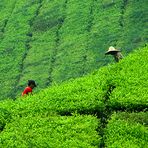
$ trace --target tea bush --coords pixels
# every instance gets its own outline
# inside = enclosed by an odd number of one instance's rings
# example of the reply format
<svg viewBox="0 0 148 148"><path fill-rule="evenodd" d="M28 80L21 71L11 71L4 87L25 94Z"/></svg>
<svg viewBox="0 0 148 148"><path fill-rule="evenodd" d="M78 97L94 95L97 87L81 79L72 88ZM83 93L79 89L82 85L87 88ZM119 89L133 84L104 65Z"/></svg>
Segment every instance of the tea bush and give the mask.
<svg viewBox="0 0 148 148"><path fill-rule="evenodd" d="M119 0L113 1L106 0L102 1L97 0L93 1L63 0L46 1L42 0L30 1L8 1L4 0L0 2L0 65L0 85L1 89L0 94L0 99L7 99L4 101L0 101L0 147L91 147L98 147L103 145L107 147L138 147L145 148L148 140L147 123L148 93L147 89L148 79L148 67L147 60L148 54L147 39L146 35L147 31L146 22L146 0L142 1L123 1ZM123 53L136 49L145 45L145 48L138 49L118 63L101 68L100 67L111 62L110 58L104 56L104 50L111 45L123 48ZM10 97L13 98L21 94L27 80L32 78L36 80L39 84L33 95L22 97L18 97L15 101L6 98ZM139 113L117 112L117 111L136 111L134 112L144 111ZM86 76L84 75L98 68L99 69ZM111 120L109 117L113 110L118 113L111 114ZM62 81L69 79L66 83ZM52 87L41 89L52 85ZM84 77L72 79L80 76Z"/></svg>
<svg viewBox="0 0 148 148"><path fill-rule="evenodd" d="M30 114L34 115L39 114L44 114L55 111L59 113L60 114L69 114L69 113L77 111L81 113L95 113L96 111L100 112L103 110L104 106L103 99L100 97L106 92L101 92L98 85L97 84L97 80L92 77L87 77L85 78L81 78L77 80L72 80L67 83L64 83L60 86L54 86L48 89L44 90L38 94L33 96L24 97L19 99L14 102L10 101L6 101L6 103L3 103L2 106L9 106L13 105L13 110L11 110L14 114L15 115L26 116Z"/></svg>
<svg viewBox="0 0 148 148"><path fill-rule="evenodd" d="M66 148L73 147L92 148L97 148L100 142L100 137L97 133L97 129L99 121L94 117L92 116L84 116L77 115L73 116L68 116L70 117L62 116L57 116L39 117L41 116L33 117L27 117L18 119L15 121L11 123L7 124L5 131L0 134L0 147L6 147L4 148L11 147L39 147Z"/></svg>
<svg viewBox="0 0 148 148"><path fill-rule="evenodd" d="M141 3L140 4L138 0L133 0L129 1L125 1L125 2L122 8L123 10L124 15L123 16L123 30L121 35L121 39L119 41L119 47L123 47L126 52L129 52L129 50L136 49L140 47L143 43L143 45L147 43L147 39L148 29L147 24L144 19L147 14L146 7L147 1L145 0L141 1L143 2Z"/></svg>
<svg viewBox="0 0 148 148"><path fill-rule="evenodd" d="M0 14L1 12L0 19L0 42L1 42L4 36L3 36L5 31L10 17L12 12L13 12L13 9L14 11L16 1L15 0L7 1L9 0L4 0L0 2Z"/></svg>
<svg viewBox="0 0 148 148"><path fill-rule="evenodd" d="M7 122L10 122L11 119L11 115L6 109L0 108L0 132L3 130Z"/></svg>
<svg viewBox="0 0 148 148"><path fill-rule="evenodd" d="M31 36L29 44L30 47L24 60L23 65L22 75L20 81L18 85L19 90L18 88L17 94L21 94L21 92L25 86L27 84L25 84L27 80L32 79L37 80L38 86L37 90L39 90L48 86L51 85L53 79L51 75L52 75L52 71L53 69L56 52L57 45L56 41L58 37L56 35L58 30L59 24L58 20L62 19L64 14L62 5L64 5L64 0L62 1L42 1L39 8L38 13L35 18L35 19L31 21L30 32L32 36ZM52 19L58 19L54 21L56 22L51 22L54 20Z"/></svg>
<svg viewBox="0 0 148 148"><path fill-rule="evenodd" d="M147 139L147 106L148 97L146 89L140 89L145 87L147 83L146 78L148 77L147 70L147 65L146 61L148 53L147 52L147 46L143 49L140 49L116 64L109 65L98 70L84 77L70 80L59 85L55 85L36 94L22 97L14 101L10 99L4 101L0 101L1 108L0 113L1 118L0 122L2 131L1 130L0 138L2 145L6 147L10 139L12 140L11 144L15 148L15 139L17 146L19 142L23 144L21 146L27 147L29 142L36 146L33 141L36 141L37 144L41 146L45 146L45 142L48 146L53 143L48 141L47 140L45 135L45 140L41 135L37 127L31 128L38 135L37 137L33 134L31 141L28 142L20 133L23 132L30 136L29 133L30 126L35 124L41 126L41 130L45 128L40 125L49 118L54 118L60 120L72 119L72 124L76 118L72 116L75 114L92 114L97 116L99 121L98 127L91 131L88 131L88 134L97 130L98 134L103 135L105 147L117 147L117 145L125 147L145 147ZM110 111L117 111L123 109L129 111L145 111L146 113L114 113L109 120L106 128L107 119L111 113ZM89 147L92 142L87 142L90 144L84 144L81 140L74 144L82 142L82 147ZM68 141L65 146L65 138L61 143L66 147L71 146ZM98 142L99 146L103 145L102 137ZM94 125L94 121L91 121L90 127ZM57 140L57 147L60 146L59 140ZM140 91L132 91L132 87ZM63 132L68 129L68 127L64 127ZM57 132L57 131L54 127L52 132ZM15 137L17 131L19 137ZM63 115L68 117L62 117L58 115ZM39 125L36 119L40 120ZM44 139L41 143L39 139ZM135 99L130 99L134 96ZM103 134L103 127L105 127ZM113 132L115 135L112 137ZM122 90L122 94L119 90ZM92 135L96 137L96 134Z"/></svg>
<svg viewBox="0 0 148 148"><path fill-rule="evenodd" d="M148 74L147 72L148 68L147 60L148 54L147 47L142 50L137 51L133 54L127 57L125 60L113 67L110 72L110 83L115 86L115 88L112 92L110 96L109 103L113 108L119 108L123 107L124 108L135 109L140 110L140 109L148 107L148 93L147 89L148 79L147 80ZM112 81L111 79L112 77Z"/></svg>
<svg viewBox="0 0 148 148"><path fill-rule="evenodd" d="M110 148L111 147L116 147L121 148L125 147L134 148L147 148L148 134L148 112L144 113L145 112L136 113L132 113L125 112L121 113L114 113L108 123L105 134L106 139L105 142L106 147Z"/></svg>
<svg viewBox="0 0 148 148"><path fill-rule="evenodd" d="M30 27L28 22L33 18L37 7L38 7L38 2L18 1L15 5L15 6L14 10L13 10L6 27L5 30L3 39L0 45L0 53L1 65L0 69L1 73L0 74L1 88L3 88L1 92L0 91L0 96L9 97L15 97L17 88L16 87L20 79L21 75L21 70L23 67L23 59L28 49L28 42L29 38L27 35L28 32Z"/></svg>

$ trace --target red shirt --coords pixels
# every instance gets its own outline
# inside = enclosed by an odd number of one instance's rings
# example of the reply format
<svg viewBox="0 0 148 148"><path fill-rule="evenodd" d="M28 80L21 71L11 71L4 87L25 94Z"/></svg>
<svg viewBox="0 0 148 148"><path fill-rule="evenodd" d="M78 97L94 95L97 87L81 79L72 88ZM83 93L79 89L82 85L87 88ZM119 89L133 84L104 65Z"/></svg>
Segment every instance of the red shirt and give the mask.
<svg viewBox="0 0 148 148"><path fill-rule="evenodd" d="M28 93L32 93L32 87L31 89L28 85L28 87L26 87L22 93L22 96L26 95L24 94L28 95Z"/></svg>

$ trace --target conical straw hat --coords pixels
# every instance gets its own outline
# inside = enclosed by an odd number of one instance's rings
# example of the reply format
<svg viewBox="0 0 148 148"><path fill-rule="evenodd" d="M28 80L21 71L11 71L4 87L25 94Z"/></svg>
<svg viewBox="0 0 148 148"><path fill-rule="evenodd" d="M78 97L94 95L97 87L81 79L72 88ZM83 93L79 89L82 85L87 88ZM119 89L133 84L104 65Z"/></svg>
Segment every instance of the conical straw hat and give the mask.
<svg viewBox="0 0 148 148"><path fill-rule="evenodd" d="M120 50L116 49L112 46L110 46L108 50L105 54L113 54L117 52L120 52Z"/></svg>

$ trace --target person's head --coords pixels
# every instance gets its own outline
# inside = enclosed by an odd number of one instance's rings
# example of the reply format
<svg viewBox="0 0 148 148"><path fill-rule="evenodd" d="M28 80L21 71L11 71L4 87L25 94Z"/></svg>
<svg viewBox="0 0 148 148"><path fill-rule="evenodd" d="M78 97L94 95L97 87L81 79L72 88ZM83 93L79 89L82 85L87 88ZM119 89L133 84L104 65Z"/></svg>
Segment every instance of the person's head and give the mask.
<svg viewBox="0 0 148 148"><path fill-rule="evenodd" d="M116 49L112 46L110 46L108 50L105 54L105 55L109 55L110 54L116 56L117 56L119 52L122 52L120 50Z"/></svg>
<svg viewBox="0 0 148 148"><path fill-rule="evenodd" d="M37 86L34 80L28 80L28 86L32 88L32 89Z"/></svg>

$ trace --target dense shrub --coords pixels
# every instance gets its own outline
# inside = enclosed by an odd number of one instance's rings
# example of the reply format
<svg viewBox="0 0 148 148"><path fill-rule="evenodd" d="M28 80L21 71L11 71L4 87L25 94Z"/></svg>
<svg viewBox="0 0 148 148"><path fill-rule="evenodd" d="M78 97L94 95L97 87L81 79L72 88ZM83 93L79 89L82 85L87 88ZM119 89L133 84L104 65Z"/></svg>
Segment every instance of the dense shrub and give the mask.
<svg viewBox="0 0 148 148"><path fill-rule="evenodd" d="M12 140L12 146L14 147L20 143L25 147L30 143L36 147L38 145L42 146L49 145L56 142L52 141L48 142L43 136L45 132L48 136L53 134L49 132L57 132L58 129L52 126L53 131L46 131L47 127L44 123L47 123L48 119L53 118L56 120L65 120L71 121L70 125L74 123L76 118L72 116L74 113L87 114L96 114L102 123L98 125L98 134L102 135L103 131L102 127L106 127L107 119L113 110L119 110L123 109L137 111L144 110L142 111L147 111L147 100L148 96L145 87L147 83L147 62L146 64L147 56L147 47L130 55L117 64L109 65L84 77L73 80L72 79L60 85L55 85L42 91L37 94L19 98L15 101L10 100L0 101L1 110L0 114L1 118L0 122L2 131L0 135L0 138L2 145L7 147L8 141ZM105 131L105 145L108 147L115 147L119 145L119 147L145 147L147 139L147 113L127 113L121 113L113 114ZM83 143L81 140L79 141L76 136L73 141L78 141L74 145L80 144L82 147L97 146L94 144L90 144L93 142L88 141L89 144ZM56 147L61 146L71 146L71 139L67 142L58 140ZM64 132L69 128L66 125L61 134L58 133L58 139L60 134L67 137ZM92 136L96 136L96 134L90 132L96 131L96 127L95 130L84 132L83 136L89 134L95 134ZM26 141L30 135L30 126L33 131L31 133L31 140ZM99 146L103 145L102 139L98 141ZM94 125L94 121L91 120L90 127ZM61 117L58 115L66 115L70 117ZM84 121L82 125L78 124L78 127L83 127ZM81 120L85 120L85 116L82 116ZM20 133L16 138L16 131ZM23 140L25 131L27 136ZM137 91L133 91L132 87ZM81 137L81 133L77 134ZM33 142L36 141L37 145ZM122 90L122 94L119 90ZM33 124L36 127L32 127ZM54 122L55 126L56 122ZM41 139L43 139L41 143Z"/></svg>
<svg viewBox="0 0 148 148"><path fill-rule="evenodd" d="M37 1L33 3L32 3L25 0L23 1L17 1L13 10L10 15L9 20L6 26L5 25L5 30L3 39L0 45L0 59L1 65L0 69L1 73L0 74L1 88L3 88L1 92L0 91L0 96L6 97L10 97L10 96L14 98L16 94L16 87L20 79L21 75L21 71L23 68L23 61L25 57L26 53L28 49L28 42L29 38L26 34L28 33L30 28L29 23L30 20L34 17L36 9L37 9L38 5Z"/></svg>
<svg viewBox="0 0 148 148"><path fill-rule="evenodd" d="M9 122L11 118L11 115L6 109L0 108L0 132L3 130L7 122Z"/></svg>
<svg viewBox="0 0 148 148"><path fill-rule="evenodd" d="M95 117L91 116L83 116L78 115L69 117L64 116L62 117L58 116L40 117L41 116L33 117L27 117L18 119L14 122L7 124L6 129L5 131L0 134L0 147L6 147L4 148L11 147L41 147L62 148L76 147L87 148L97 148L100 142L100 137L97 133L97 129L99 122Z"/></svg>
<svg viewBox="0 0 148 148"><path fill-rule="evenodd" d="M140 110L140 109L148 107L148 93L147 89L148 79L148 72L147 74L148 67L147 60L148 54L147 47L142 50L140 50L136 52L132 55L128 56L125 60L120 63L112 68L110 72L110 83L111 83L117 87L112 91L112 92L110 96L110 101L109 99L110 105L114 108L120 108L122 107Z"/></svg>
<svg viewBox="0 0 148 148"><path fill-rule="evenodd" d="M147 40L146 13L146 0L140 2L139 0L133 1L124 1L120 0L114 1L104 0L106 1L94 0L90 1L86 0L61 0L47 1L43 0L29 1L10 1L4 0L0 2L0 67L0 88L1 86L0 98L5 99L8 97L15 97L17 93L20 95L28 79L36 79L39 85L32 95L17 98L15 101L11 100L0 101L0 147L73 147L77 147L92 148L104 145L107 147L138 147L145 148L148 140L147 120L148 96L147 86L148 82L148 66L147 62L148 52L148 47L136 51L118 63L106 66L84 77L70 80L59 85L58 84L65 80L82 76L106 64L111 61L108 57L104 58L104 51L111 45L123 48L123 53L128 52L139 47L144 46ZM107 123L107 119L113 111L119 111L146 111L142 113L114 113ZM41 89L53 84L52 87L42 90Z"/></svg>
<svg viewBox="0 0 148 148"><path fill-rule="evenodd" d="M110 148L115 147L121 148L125 147L134 148L147 148L148 134L148 121L147 119L148 115L147 111L145 114L144 112L138 113L129 113L125 112L123 113L114 113L109 121L107 126L105 135L106 138L105 143L106 147Z"/></svg>

